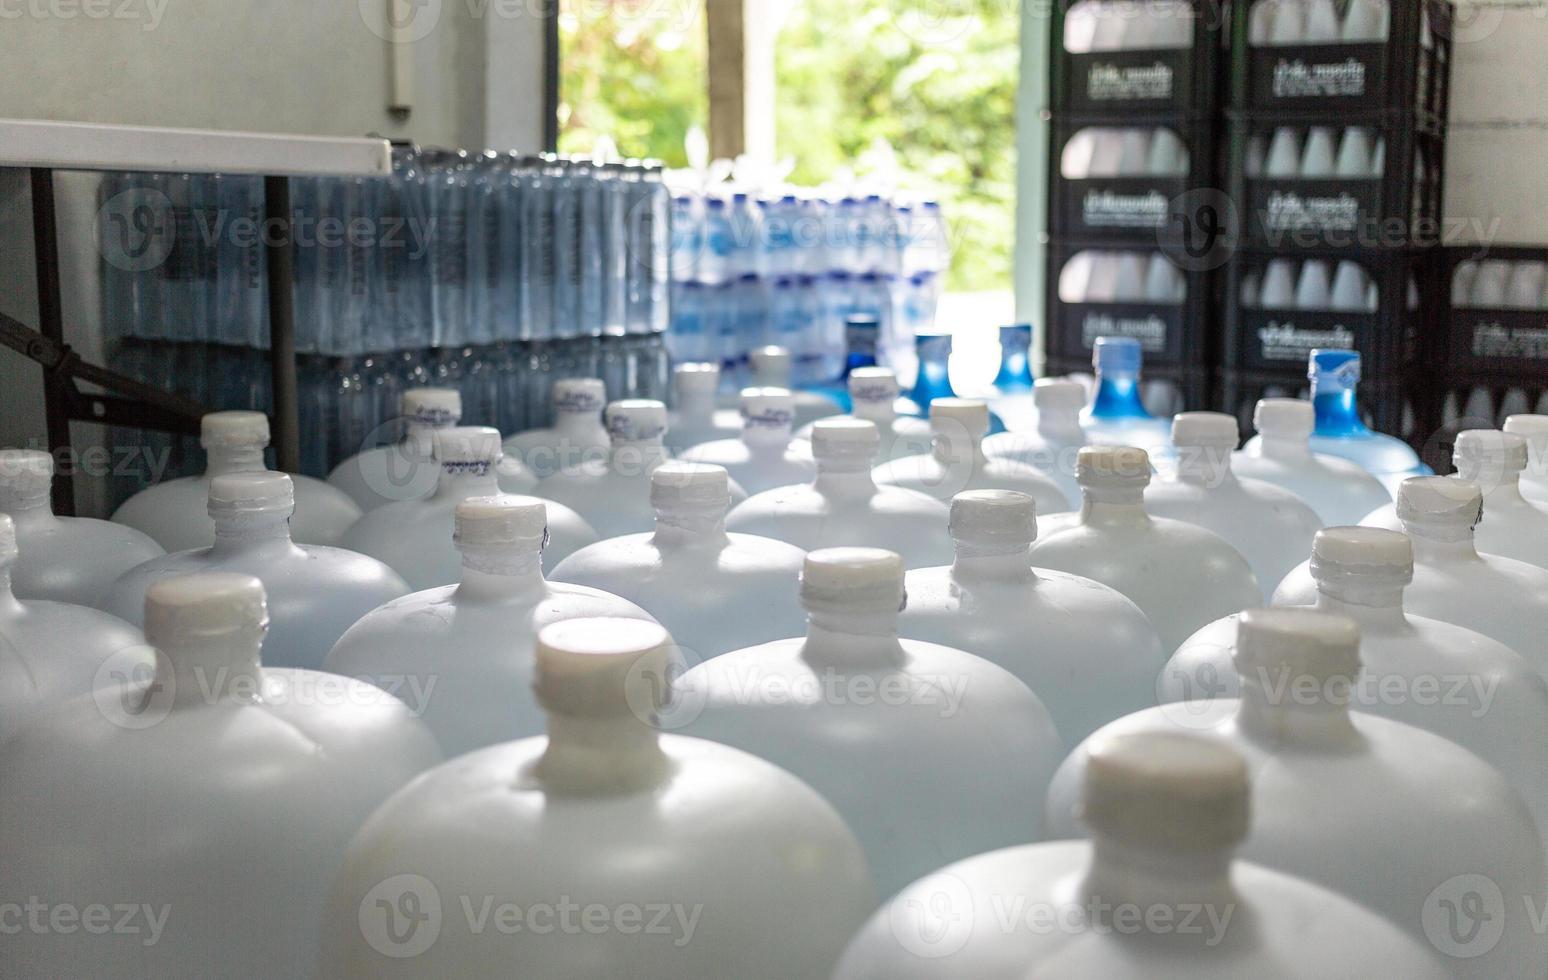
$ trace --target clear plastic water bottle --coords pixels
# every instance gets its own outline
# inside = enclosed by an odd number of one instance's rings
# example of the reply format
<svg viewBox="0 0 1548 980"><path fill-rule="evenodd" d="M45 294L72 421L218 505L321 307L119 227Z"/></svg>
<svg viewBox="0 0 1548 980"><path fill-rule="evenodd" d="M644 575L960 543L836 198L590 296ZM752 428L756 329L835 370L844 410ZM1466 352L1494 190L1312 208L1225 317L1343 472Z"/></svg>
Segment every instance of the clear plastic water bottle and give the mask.
<svg viewBox="0 0 1548 980"><path fill-rule="evenodd" d="M524 255L530 260L522 266L522 322L529 337L538 341L555 337L557 249L555 200L560 171L557 160L547 157L528 157L524 162L526 189L521 202L521 230Z"/></svg>
<svg viewBox="0 0 1548 980"><path fill-rule="evenodd" d="M718 351L712 351L713 344L710 329L708 303L708 288L696 279L674 283L673 322L669 338L669 344L674 358L679 361L698 362L713 358L718 360Z"/></svg>
<svg viewBox="0 0 1548 980"><path fill-rule="evenodd" d="M672 275L673 281L697 280L701 273L701 264L704 241L703 208L700 198L689 195L679 195L672 198L672 230L671 235Z"/></svg>
<svg viewBox="0 0 1548 980"><path fill-rule="evenodd" d="M393 176L383 187L381 210L384 231L391 236L382 249L381 306L377 315L392 333L392 347L401 350L421 350L434 344L434 321L430 296L430 271L433 236L426 178L420 151L412 143L393 146Z"/></svg>
<svg viewBox="0 0 1548 980"><path fill-rule="evenodd" d="M599 170L601 199L602 307L602 333L617 336L630 332L630 294L629 289L631 254L629 232L631 196L636 194L641 172L637 162L604 164Z"/></svg>
<svg viewBox="0 0 1548 980"><path fill-rule="evenodd" d="M470 253L474 188L473 169L466 151L432 150L424 154L429 174L427 183L433 222L431 294L435 326L435 346L458 347L465 343L471 314L470 283L474 257Z"/></svg>
<svg viewBox="0 0 1548 980"><path fill-rule="evenodd" d="M670 323L669 295L672 278L672 199L664 181L665 167L659 160L648 160L643 163L644 169L640 184L640 202L633 234L640 260L630 266L640 280L630 287L631 296L636 297L637 308L630 316L633 334L656 334L666 331Z"/></svg>
<svg viewBox="0 0 1548 980"><path fill-rule="evenodd" d="M769 203L766 213L766 222L764 226L765 244L767 252L767 273L774 277L794 276L801 271L797 240L798 230L802 220L802 210L798 198L793 194L786 194Z"/></svg>
<svg viewBox="0 0 1548 980"><path fill-rule="evenodd" d="M482 239L473 295L474 314L468 342L477 344L489 344L518 338L519 287L522 262L519 217L523 190L517 174L517 159L514 155L490 152L480 156L478 181L476 185L476 225Z"/></svg>
<svg viewBox="0 0 1548 980"><path fill-rule="evenodd" d="M1143 352L1138 340L1122 337L1099 337L1094 344L1093 363L1096 374L1096 395L1091 405L1083 414L1082 423L1092 444L1100 445L1135 446L1159 457L1170 458L1172 452L1169 424L1150 415L1141 401L1140 376L1143 364Z"/></svg>
<svg viewBox="0 0 1548 980"><path fill-rule="evenodd" d="M743 191L733 194L729 217L733 236L729 273L736 278L762 275L766 269L763 241L764 236L763 217L751 195Z"/></svg>
<svg viewBox="0 0 1548 980"><path fill-rule="evenodd" d="M699 278L707 283L718 285L732 278L732 253L735 247L735 233L731 221L729 204L724 198L710 197L704 203L704 242L700 255Z"/></svg>
<svg viewBox="0 0 1548 980"><path fill-rule="evenodd" d="M261 235L265 214L262 177L223 176L218 179L221 215L229 228L219 241L219 291L217 328L223 343L266 349L268 345L267 252Z"/></svg>

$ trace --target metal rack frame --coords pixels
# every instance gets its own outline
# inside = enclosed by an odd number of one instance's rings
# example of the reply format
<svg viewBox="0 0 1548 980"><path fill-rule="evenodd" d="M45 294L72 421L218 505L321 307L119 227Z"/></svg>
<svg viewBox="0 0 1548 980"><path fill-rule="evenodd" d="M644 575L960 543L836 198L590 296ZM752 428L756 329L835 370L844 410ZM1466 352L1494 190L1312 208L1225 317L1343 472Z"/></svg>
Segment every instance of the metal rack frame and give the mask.
<svg viewBox="0 0 1548 980"><path fill-rule="evenodd" d="M120 171L262 175L264 179L267 250L273 405L271 435L279 469L293 472L299 468L299 421L295 351L290 179L296 176L390 176L392 169L391 146L383 139L345 139L0 119L0 168L29 170L39 330L0 313L0 342L42 366L48 443L54 455L72 450L71 421L196 434L205 408L194 402L85 361L65 342L54 171ZM75 512L73 474L62 470L51 487L55 513L68 515ZM106 394L82 393L79 381L98 387Z"/></svg>

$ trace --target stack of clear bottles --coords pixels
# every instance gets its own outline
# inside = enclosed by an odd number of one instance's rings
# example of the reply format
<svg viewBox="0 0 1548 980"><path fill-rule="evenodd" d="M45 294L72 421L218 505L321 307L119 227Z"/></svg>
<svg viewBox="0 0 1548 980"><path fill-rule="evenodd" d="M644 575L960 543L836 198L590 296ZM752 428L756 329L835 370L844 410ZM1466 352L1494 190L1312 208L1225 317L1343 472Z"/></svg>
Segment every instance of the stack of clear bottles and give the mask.
<svg viewBox="0 0 1548 980"><path fill-rule="evenodd" d="M845 366L844 323L854 315L870 315L882 324L881 356L888 366L911 359L915 334L932 332L948 255L942 210L936 201L911 202L849 191L780 188L763 194L739 190L681 193L674 198L672 228L673 314L669 345L677 361L720 362L725 389L732 392L750 383L749 352L774 344L793 352L795 384L808 385L834 380Z"/></svg>
<svg viewBox="0 0 1548 980"><path fill-rule="evenodd" d="M514 432L550 422L549 384L554 377L600 377L612 398L665 396L668 364L663 335L670 324L671 198L657 162L601 163L557 156L425 149L399 144L391 178L295 178L291 180L296 330L304 472L315 476L374 442L392 441L402 391L427 385L459 389L469 421ZM270 409L266 228L262 179L248 176L113 173L101 181L101 234L104 246L102 272L104 318L125 372L216 409ZM116 434L166 463L165 476L197 467L197 447L176 437L126 432ZM143 474L130 474L116 495L138 490Z"/></svg>

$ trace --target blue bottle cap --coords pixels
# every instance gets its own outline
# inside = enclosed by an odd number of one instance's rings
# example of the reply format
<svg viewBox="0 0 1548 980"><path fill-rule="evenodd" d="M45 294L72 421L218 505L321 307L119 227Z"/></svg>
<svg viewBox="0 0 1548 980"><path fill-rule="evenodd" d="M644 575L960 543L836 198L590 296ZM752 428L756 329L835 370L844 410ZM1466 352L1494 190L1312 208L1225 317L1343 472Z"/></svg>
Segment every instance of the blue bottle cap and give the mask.
<svg viewBox="0 0 1548 980"><path fill-rule="evenodd" d="M1033 329L1032 325L1028 323L1001 326L1000 331L1000 338L1002 346L1026 347L1030 345Z"/></svg>
<svg viewBox="0 0 1548 980"><path fill-rule="evenodd" d="M1361 377L1362 366L1361 355L1356 351L1344 349L1316 349L1310 354L1308 377L1323 390L1350 389L1358 383Z"/></svg>
<svg viewBox="0 0 1548 980"><path fill-rule="evenodd" d="M1143 362L1143 352L1139 341L1133 338L1121 337L1098 337L1094 345L1093 352L1093 364L1099 374L1121 375L1126 374L1134 375L1140 372Z"/></svg>

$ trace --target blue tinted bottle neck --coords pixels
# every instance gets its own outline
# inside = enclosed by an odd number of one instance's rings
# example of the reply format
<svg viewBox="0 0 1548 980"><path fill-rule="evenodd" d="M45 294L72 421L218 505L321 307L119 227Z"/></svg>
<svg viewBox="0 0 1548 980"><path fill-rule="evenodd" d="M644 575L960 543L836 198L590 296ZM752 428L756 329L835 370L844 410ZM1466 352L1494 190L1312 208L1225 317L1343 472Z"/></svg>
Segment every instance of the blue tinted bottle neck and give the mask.
<svg viewBox="0 0 1548 980"><path fill-rule="evenodd" d="M848 353L841 379L846 381L854 371L861 368L876 367L878 364L874 350L852 350Z"/></svg>
<svg viewBox="0 0 1548 980"><path fill-rule="evenodd" d="M1026 350L1011 349L1004 352L999 372L994 381L994 386L1002 392L1015 392L1032 390L1034 382L1030 368L1030 361Z"/></svg>
<svg viewBox="0 0 1548 980"><path fill-rule="evenodd" d="M1334 437L1362 435L1369 431L1360 418L1358 411L1355 390L1341 387L1330 391L1320 389L1314 385L1313 392L1313 401L1315 416L1315 435Z"/></svg>
<svg viewBox="0 0 1548 980"><path fill-rule="evenodd" d="M1141 401L1138 376L1119 376L1099 375L1096 394L1091 410L1091 417L1105 419L1150 419L1150 415Z"/></svg>
<svg viewBox="0 0 1548 980"><path fill-rule="evenodd" d="M955 397L949 374L950 347L926 344L920 346L918 372L915 384L908 395L922 410L930 405L934 399Z"/></svg>

